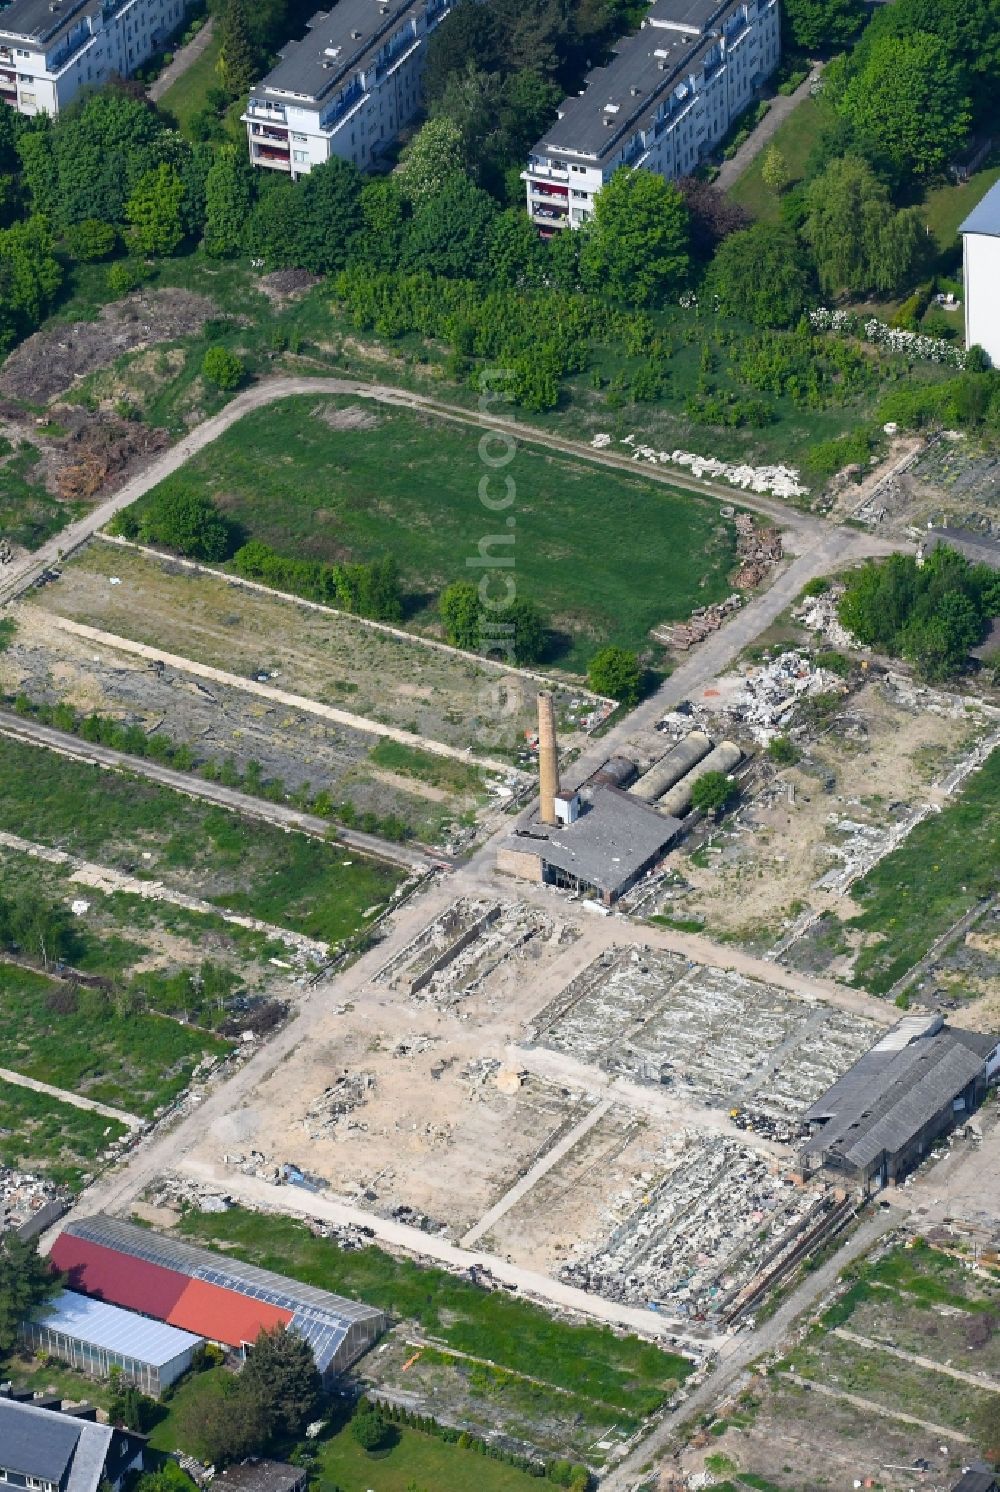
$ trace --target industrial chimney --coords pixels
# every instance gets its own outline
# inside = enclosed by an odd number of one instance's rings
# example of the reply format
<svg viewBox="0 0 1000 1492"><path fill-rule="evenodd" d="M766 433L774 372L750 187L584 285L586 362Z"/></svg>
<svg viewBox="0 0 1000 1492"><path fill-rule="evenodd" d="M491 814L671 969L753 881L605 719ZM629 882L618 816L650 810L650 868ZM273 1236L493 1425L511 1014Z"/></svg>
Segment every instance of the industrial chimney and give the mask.
<svg viewBox="0 0 1000 1492"><path fill-rule="evenodd" d="M542 824L554 826L557 822L555 807L555 796L559 789L558 759L553 700L551 692L539 691L538 696L540 816Z"/></svg>

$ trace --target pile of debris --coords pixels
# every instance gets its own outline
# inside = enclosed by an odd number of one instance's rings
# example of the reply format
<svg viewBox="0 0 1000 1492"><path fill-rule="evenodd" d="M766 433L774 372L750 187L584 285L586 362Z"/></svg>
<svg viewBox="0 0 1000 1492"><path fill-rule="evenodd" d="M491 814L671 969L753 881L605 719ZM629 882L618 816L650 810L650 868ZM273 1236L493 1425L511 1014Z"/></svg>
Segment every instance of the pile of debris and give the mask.
<svg viewBox="0 0 1000 1492"><path fill-rule="evenodd" d="M86 501L92 498L112 479L123 477L136 462L143 461L170 444L168 431L136 422L129 422L103 417L77 431L67 444L66 449L69 460L58 470L55 480L57 495L64 501Z"/></svg>
<svg viewBox="0 0 1000 1492"><path fill-rule="evenodd" d="M772 660L748 670L741 689L729 697L724 708L731 718L745 723L755 741L765 745L788 728L798 704L804 699L822 694L836 693L845 694L848 688L840 676L829 670L818 667L800 652L789 651Z"/></svg>
<svg viewBox="0 0 1000 1492"><path fill-rule="evenodd" d="M696 608L686 623L664 624L651 630L650 636L662 645L680 651L685 651L719 629L730 615L742 606L742 597L734 592L724 601L705 607Z"/></svg>
<svg viewBox="0 0 1000 1492"><path fill-rule="evenodd" d="M345 1070L337 1081L325 1089L307 1110L303 1125L311 1140L335 1135L338 1130L366 1132L368 1125L353 1117L354 1111L365 1105L376 1086L376 1077L371 1073Z"/></svg>
<svg viewBox="0 0 1000 1492"><path fill-rule="evenodd" d="M753 589L762 583L768 576L775 563L784 555L780 531L769 528L757 528L753 516L748 514L735 514L733 521L737 532L737 554L740 560L740 567L733 582L739 589Z"/></svg>
<svg viewBox="0 0 1000 1492"><path fill-rule="evenodd" d="M0 1234L13 1230L26 1238L33 1237L63 1214L71 1204L72 1196L68 1189L58 1185L43 1175L23 1172L0 1166Z"/></svg>
<svg viewBox="0 0 1000 1492"><path fill-rule="evenodd" d="M635 434L623 438L621 443L632 448L632 459L661 465L672 464L688 468L696 478L722 479L734 486L760 494L769 493L781 498L792 498L808 495L809 489L801 484L799 470L779 465L754 467L748 464L731 464L713 457L677 450L670 452L656 450L649 446L638 443ZM603 433L594 436L590 444L596 449L603 449L611 444L611 436Z"/></svg>
<svg viewBox="0 0 1000 1492"><path fill-rule="evenodd" d="M0 538L0 565L4 565L12 563L14 559L14 555L12 547L9 541L4 538Z"/></svg>

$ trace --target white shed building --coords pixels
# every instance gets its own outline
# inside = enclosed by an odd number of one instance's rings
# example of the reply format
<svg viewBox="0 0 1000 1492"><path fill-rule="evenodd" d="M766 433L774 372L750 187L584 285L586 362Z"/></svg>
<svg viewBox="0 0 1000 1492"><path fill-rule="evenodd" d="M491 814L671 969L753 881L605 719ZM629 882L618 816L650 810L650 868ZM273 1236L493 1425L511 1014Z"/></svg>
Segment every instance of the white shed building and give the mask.
<svg viewBox="0 0 1000 1492"><path fill-rule="evenodd" d="M95 1377L108 1377L113 1366L121 1370L124 1377L155 1398L189 1368L204 1338L107 1303L67 1290L45 1307L43 1313L22 1323L21 1336L33 1350L44 1350L69 1365Z"/></svg>
<svg viewBox="0 0 1000 1492"><path fill-rule="evenodd" d="M964 249L965 331L967 346L978 345L985 350L995 368L1000 368L1000 181L985 196L961 226Z"/></svg>

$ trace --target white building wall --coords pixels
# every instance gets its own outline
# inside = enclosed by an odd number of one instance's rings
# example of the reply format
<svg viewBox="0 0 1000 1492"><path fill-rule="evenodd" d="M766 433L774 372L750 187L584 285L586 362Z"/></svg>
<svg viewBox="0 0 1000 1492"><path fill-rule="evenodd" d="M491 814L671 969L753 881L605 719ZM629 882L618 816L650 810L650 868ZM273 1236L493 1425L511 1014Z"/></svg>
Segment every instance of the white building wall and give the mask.
<svg viewBox="0 0 1000 1492"><path fill-rule="evenodd" d="M964 283L966 346L978 345L984 348L995 368L1000 368L1000 236L969 233L964 235Z"/></svg>

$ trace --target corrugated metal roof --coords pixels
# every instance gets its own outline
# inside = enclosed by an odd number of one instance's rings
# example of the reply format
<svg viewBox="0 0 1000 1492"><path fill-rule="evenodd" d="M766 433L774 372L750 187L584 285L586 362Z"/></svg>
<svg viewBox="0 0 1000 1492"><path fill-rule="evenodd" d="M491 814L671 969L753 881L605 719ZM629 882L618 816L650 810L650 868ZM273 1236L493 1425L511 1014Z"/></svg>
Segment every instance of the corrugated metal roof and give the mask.
<svg viewBox="0 0 1000 1492"><path fill-rule="evenodd" d="M37 1319L39 1324L94 1346L123 1354L152 1367L163 1367L201 1344L202 1337L110 1304L67 1291L53 1301Z"/></svg>
<svg viewBox="0 0 1000 1492"><path fill-rule="evenodd" d="M960 226L959 232L963 234L970 233L991 236L1000 236L1000 181L986 194Z"/></svg>

